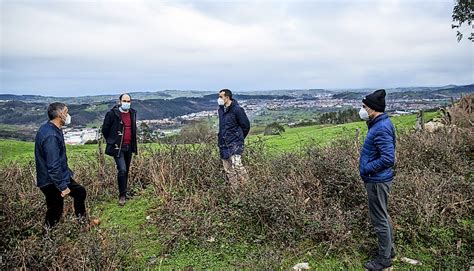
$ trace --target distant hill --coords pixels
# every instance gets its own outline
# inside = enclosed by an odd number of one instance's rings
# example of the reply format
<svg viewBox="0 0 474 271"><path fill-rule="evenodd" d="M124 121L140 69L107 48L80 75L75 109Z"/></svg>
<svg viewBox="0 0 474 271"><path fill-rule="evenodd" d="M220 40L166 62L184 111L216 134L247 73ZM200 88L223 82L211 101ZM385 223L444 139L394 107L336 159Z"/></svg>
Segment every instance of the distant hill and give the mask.
<svg viewBox="0 0 474 271"><path fill-rule="evenodd" d="M153 119L172 118L183 115L202 111L217 110L217 94L211 94L200 97L182 97L171 99L148 99L144 100L132 99L132 107L138 110L138 119ZM25 100L33 98L31 96L21 100L16 100L0 102L0 124L19 125L38 125L47 119L46 109L49 102L25 102ZM74 125L81 126L93 125L97 126L101 123L106 112L116 104L116 100L110 100L99 102L78 104L65 102L68 106ZM260 100L285 99L292 99L293 97L287 96L265 95L234 95L237 100L259 99ZM13 96L3 95L4 98L20 98L25 96ZM61 101L63 100L57 99L55 101Z"/></svg>
<svg viewBox="0 0 474 271"><path fill-rule="evenodd" d="M387 99L444 99L452 97L455 98L459 98L462 94L466 94L474 92L474 83L469 85L459 86L451 86L428 88L430 87L408 88L387 89ZM372 90L365 92L356 92L350 91L339 93L334 94L333 98L337 99L352 100L361 100L365 96Z"/></svg>
<svg viewBox="0 0 474 271"><path fill-rule="evenodd" d="M75 126L100 126L106 112L116 104L117 99L116 95L109 95L74 97L48 97L36 95L24 95L0 94L0 124L11 125L24 125L37 127L42 122L47 120L46 108L49 103L55 101L62 101L68 105ZM132 93L132 105L138 112L138 119L153 119L172 118L187 114L217 109L217 93L194 91L167 90L159 92L142 92ZM247 100L251 99L262 100L268 100L279 99L288 100L297 98L312 99L321 94L325 95L332 94L334 98L350 100L361 100L368 92L351 91L339 93L334 93L319 89L310 89L306 90L283 90L239 93L234 96L237 100ZM474 92L474 84L462 86L449 86L430 88L419 87L415 88L406 88L388 89L388 99L446 99L451 97L458 98L461 94Z"/></svg>
<svg viewBox="0 0 474 271"><path fill-rule="evenodd" d="M0 94L0 101L19 101L37 103L49 103L59 101L64 102L70 104L74 103L75 104L94 103L108 101L117 101L119 94L107 95L97 95L74 97L55 97L51 96L31 95ZM156 99L172 99L180 97L201 97L205 95L210 94L211 92L191 90L163 90L165 91L147 92L130 92L133 99L141 100Z"/></svg>

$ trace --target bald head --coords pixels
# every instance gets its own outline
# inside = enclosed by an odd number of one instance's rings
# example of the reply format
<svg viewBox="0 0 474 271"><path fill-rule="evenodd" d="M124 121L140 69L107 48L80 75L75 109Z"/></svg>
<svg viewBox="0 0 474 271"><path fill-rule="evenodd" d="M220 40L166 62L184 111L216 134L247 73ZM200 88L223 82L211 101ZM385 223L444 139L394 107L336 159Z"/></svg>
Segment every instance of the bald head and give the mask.
<svg viewBox="0 0 474 271"><path fill-rule="evenodd" d="M119 98L120 103L125 102L131 102L131 97L128 93L124 93L120 95Z"/></svg>

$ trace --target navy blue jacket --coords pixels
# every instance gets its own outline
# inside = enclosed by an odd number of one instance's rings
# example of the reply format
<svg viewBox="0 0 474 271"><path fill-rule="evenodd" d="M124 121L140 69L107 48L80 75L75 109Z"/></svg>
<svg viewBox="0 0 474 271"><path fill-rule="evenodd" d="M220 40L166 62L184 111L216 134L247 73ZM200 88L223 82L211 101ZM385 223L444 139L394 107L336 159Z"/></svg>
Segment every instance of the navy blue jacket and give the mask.
<svg viewBox="0 0 474 271"><path fill-rule="evenodd" d="M369 130L362 149L359 164L359 170L361 178L366 182L372 183L377 182L385 182L392 181L394 176L393 167L395 164L395 158L396 138L394 126L386 113L384 113L373 119L367 122Z"/></svg>
<svg viewBox="0 0 474 271"><path fill-rule="evenodd" d="M70 178L74 175L68 166L66 154L66 147L64 141L64 137L61 129L60 129L52 123L48 121L40 127L36 135L35 142L35 157L37 180L37 187L43 187L47 185L53 184L61 191L65 190L70 182Z"/></svg>
<svg viewBox="0 0 474 271"><path fill-rule="evenodd" d="M238 104L237 100L233 100L230 106L226 108L223 106L219 106L218 114L219 116L219 123L218 144L220 152L220 157L223 159L227 159L236 154L241 155L244 149L244 141L250 130L250 122L243 108Z"/></svg>

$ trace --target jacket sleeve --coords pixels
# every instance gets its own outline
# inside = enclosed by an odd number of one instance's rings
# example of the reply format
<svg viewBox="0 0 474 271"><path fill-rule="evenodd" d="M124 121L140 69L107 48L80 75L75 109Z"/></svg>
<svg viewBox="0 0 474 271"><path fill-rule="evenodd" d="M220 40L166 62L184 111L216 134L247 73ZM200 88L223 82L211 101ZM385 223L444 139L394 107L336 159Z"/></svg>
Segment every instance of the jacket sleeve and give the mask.
<svg viewBox="0 0 474 271"><path fill-rule="evenodd" d="M42 144L43 150L45 154L46 160L46 165L48 173L54 184L60 191L64 191L67 187L67 183L65 182L63 177L64 175L62 171L60 153L60 147L58 139L54 136L47 136L44 140Z"/></svg>
<svg viewBox="0 0 474 271"><path fill-rule="evenodd" d="M376 135L374 141L375 146L380 154L379 158L370 162L366 164L364 171L365 174L371 174L379 172L385 169L393 167L395 163L395 152L394 139L392 134L386 129L381 129Z"/></svg>
<svg viewBox="0 0 474 271"><path fill-rule="evenodd" d="M239 108L238 112L237 113L237 120L239 124L242 129L244 136L244 138L246 138L250 130L250 123L248 118L243 108Z"/></svg>
<svg viewBox="0 0 474 271"><path fill-rule="evenodd" d="M107 139L109 137L111 122L111 111L110 111L106 113L103 123L102 128L102 133L105 139Z"/></svg>

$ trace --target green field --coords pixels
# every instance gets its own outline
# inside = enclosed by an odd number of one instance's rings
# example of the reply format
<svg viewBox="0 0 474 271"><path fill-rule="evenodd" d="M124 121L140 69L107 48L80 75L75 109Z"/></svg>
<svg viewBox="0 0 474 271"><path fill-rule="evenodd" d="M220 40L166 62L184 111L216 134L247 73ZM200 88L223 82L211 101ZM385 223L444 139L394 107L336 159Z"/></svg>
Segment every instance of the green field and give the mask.
<svg viewBox="0 0 474 271"><path fill-rule="evenodd" d="M256 138L260 138L264 140L273 151L280 152L294 150L308 144L316 144L323 145L337 138L344 137L355 137L358 128L362 137L367 133L367 126L364 121L350 123L337 125L320 125L303 127L291 128L286 127L286 131L281 136L277 135L267 136L256 136L250 137L249 141L250 143L254 142ZM406 116L393 117L392 121L398 132L408 129L412 129L414 127L416 119L416 115L404 115ZM435 112L427 112L424 116L425 120L429 120L435 117L439 113Z"/></svg>
<svg viewBox="0 0 474 271"><path fill-rule="evenodd" d="M275 135L271 136L255 135L248 136L247 144L253 144L260 139L264 141L265 143L272 151L277 153L291 150L295 150L308 144L326 144L337 138L346 136L351 137L355 137L357 128L361 130L361 136L364 136L367 131L367 127L364 121L337 125L319 125L303 127L291 128L286 127L286 131L281 136ZM6 163L14 161L19 162L34 162L34 142L27 142L11 140L0 140L0 163ZM82 158L97 151L98 145L91 144L91 145L67 145L69 160L73 163L76 158ZM406 116L393 117L392 120L398 132L404 130L413 128L416 120L416 115L404 115ZM425 115L425 120L430 120L438 114L437 112L427 112ZM145 144L146 148L159 146L159 144ZM254 130L262 130L261 127L255 127Z"/></svg>

